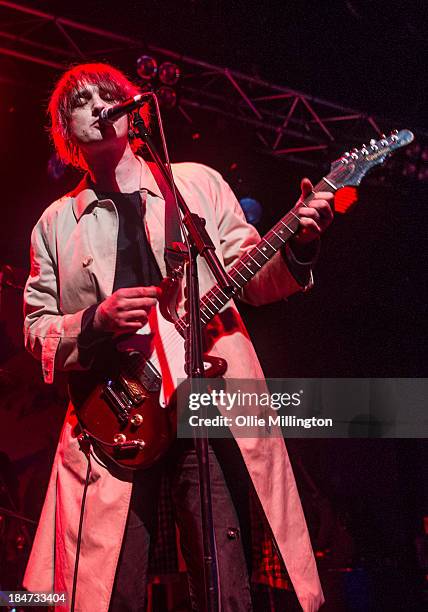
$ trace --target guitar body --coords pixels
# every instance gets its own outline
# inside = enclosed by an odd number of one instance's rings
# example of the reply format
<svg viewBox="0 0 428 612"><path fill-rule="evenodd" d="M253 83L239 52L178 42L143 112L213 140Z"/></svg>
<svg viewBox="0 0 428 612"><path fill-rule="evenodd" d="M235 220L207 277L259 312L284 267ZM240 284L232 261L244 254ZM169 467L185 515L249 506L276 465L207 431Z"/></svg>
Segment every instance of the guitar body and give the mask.
<svg viewBox="0 0 428 612"><path fill-rule="evenodd" d="M70 386L70 393L81 428L103 453L120 466L132 469L144 469L150 467L165 454L176 438L176 390L179 379L185 379L184 362L184 340L172 324L161 317L158 305L152 312L149 323L138 332L119 341L116 346L115 363L111 365L111 372L100 381L94 381L91 376L82 375L80 388ZM206 378L223 376L227 366L224 360L206 355L204 360ZM172 355L169 360L165 355Z"/></svg>
<svg viewBox="0 0 428 612"><path fill-rule="evenodd" d="M128 380L133 389L133 393L128 393L120 375L117 379L97 385L77 412L78 420L84 431L90 432L90 436L100 450L115 462L124 467L135 469L149 467L164 455L175 439L176 435L176 414L173 404L163 409L160 405L160 391L148 391L138 379ZM123 403L126 396L131 402L124 407L111 396L111 385L120 398ZM135 390L138 395L134 395Z"/></svg>

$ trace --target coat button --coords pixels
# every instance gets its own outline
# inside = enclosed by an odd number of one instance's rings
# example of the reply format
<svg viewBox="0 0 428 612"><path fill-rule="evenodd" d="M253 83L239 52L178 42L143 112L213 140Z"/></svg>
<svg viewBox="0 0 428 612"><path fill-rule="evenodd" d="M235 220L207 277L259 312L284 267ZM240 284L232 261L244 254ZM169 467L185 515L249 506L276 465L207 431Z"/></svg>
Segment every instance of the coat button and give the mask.
<svg viewBox="0 0 428 612"><path fill-rule="evenodd" d="M239 529L233 528L228 528L227 531L227 536L229 540L235 540L239 539Z"/></svg>
<svg viewBox="0 0 428 612"><path fill-rule="evenodd" d="M87 267L88 266L93 262L93 258L90 256L88 256L84 258L82 262L83 267Z"/></svg>

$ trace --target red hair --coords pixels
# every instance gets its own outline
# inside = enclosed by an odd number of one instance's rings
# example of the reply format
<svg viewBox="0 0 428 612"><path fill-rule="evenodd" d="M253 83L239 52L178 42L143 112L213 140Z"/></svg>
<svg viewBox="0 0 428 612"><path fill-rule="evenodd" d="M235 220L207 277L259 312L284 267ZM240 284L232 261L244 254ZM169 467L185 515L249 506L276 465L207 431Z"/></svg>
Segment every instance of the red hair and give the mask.
<svg viewBox="0 0 428 612"><path fill-rule="evenodd" d="M98 86L99 90L107 91L115 102L119 102L139 93L139 89L119 70L107 64L101 63L88 63L75 66L65 72L58 81L51 95L48 107L48 111L51 120L50 133L58 155L63 162L72 164L82 169L86 168L78 147L72 142L70 130L70 121L72 112L77 104L79 90L90 84ZM135 139L132 143L133 150L137 149L142 143ZM145 122L148 119L146 110Z"/></svg>

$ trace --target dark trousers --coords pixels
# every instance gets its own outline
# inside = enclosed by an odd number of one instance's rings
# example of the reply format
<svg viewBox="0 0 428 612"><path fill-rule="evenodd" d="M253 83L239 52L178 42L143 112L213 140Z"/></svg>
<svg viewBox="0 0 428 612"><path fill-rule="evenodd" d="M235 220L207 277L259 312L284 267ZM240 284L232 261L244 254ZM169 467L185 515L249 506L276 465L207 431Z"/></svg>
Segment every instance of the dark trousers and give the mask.
<svg viewBox="0 0 428 612"><path fill-rule="evenodd" d="M200 508L198 466L192 441L178 440L164 461L135 475L129 514L115 580L109 612L143 612L145 608L149 551L157 523L157 510L162 471L167 470L169 478L176 522L179 528L181 549L187 566L192 612L205 612L202 538ZM251 612L252 608L248 573L238 518L223 472L215 453L210 445L209 455L215 536L219 570L221 608L223 612Z"/></svg>

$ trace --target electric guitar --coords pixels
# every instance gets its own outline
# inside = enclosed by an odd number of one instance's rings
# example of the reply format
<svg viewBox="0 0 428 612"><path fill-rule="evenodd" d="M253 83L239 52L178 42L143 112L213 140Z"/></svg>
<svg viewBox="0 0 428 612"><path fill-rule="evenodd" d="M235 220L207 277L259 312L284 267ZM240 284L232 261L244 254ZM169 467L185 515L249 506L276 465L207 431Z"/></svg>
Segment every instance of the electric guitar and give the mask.
<svg viewBox="0 0 428 612"><path fill-rule="evenodd" d="M100 382L96 382L86 398L70 390L77 417L83 431L94 444L113 461L124 467L135 469L148 467L158 460L169 448L176 436L176 418L173 395L165 389L175 385L177 380L187 378L184 369L185 356L184 347L187 325L185 315L172 322L165 319L157 306L153 311L148 323L136 334L118 343L116 347L117 359L107 377ZM242 256L228 272L234 286L233 295L228 297L216 284L200 300L201 321L204 326L213 318L298 230L300 202L292 209L253 247ZM411 131L403 130L377 140L371 140L369 145L346 153L331 164L330 171L314 188L314 192L326 191L333 192L345 186L358 186L370 169L382 163L393 151L410 143L414 137ZM205 355L206 377L218 377L224 374L227 366L224 360ZM162 378L165 355L173 356L168 362L168 386ZM308 204L315 194L310 194L302 204Z"/></svg>

